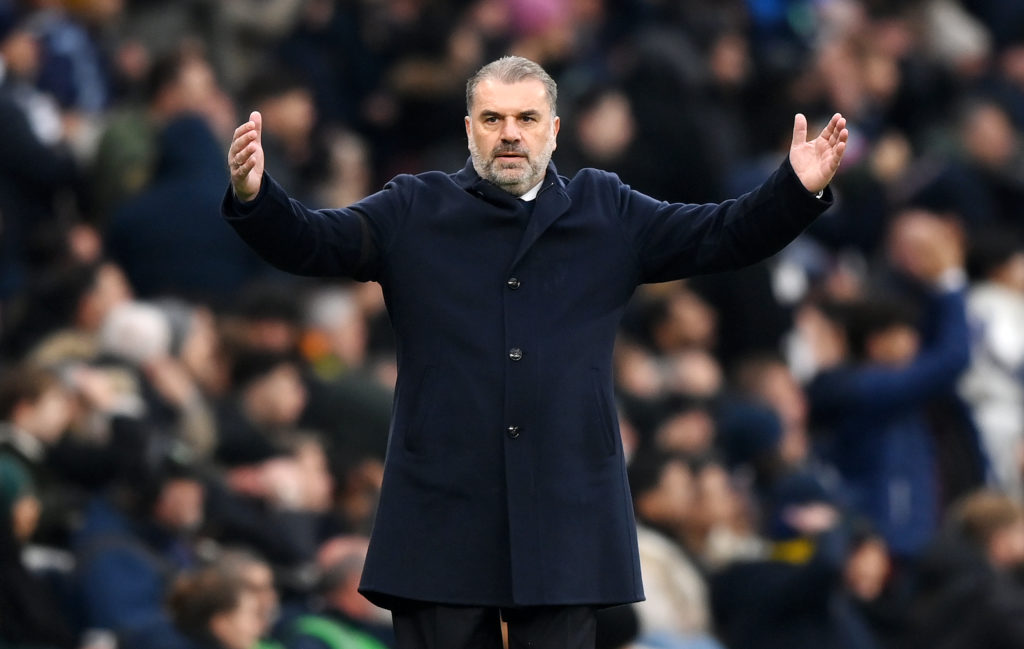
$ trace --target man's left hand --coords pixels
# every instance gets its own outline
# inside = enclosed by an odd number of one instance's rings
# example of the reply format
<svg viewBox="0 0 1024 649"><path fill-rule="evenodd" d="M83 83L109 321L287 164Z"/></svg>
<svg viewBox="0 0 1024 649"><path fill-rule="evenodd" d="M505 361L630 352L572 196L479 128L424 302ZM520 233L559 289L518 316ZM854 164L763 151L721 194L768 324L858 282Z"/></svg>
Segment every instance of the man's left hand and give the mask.
<svg viewBox="0 0 1024 649"><path fill-rule="evenodd" d="M838 168L846 147L849 135L844 117L837 112L817 137L811 141L807 140L807 120L803 114L797 114L794 121L793 138L789 155L791 164L797 176L808 191L815 194L823 190L828 185Z"/></svg>

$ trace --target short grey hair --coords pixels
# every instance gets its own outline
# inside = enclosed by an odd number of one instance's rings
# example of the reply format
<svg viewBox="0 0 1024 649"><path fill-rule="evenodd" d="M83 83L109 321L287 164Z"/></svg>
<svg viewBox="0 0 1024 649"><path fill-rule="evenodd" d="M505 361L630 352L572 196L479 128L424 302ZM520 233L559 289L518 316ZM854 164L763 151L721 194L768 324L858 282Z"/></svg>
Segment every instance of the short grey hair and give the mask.
<svg viewBox="0 0 1024 649"><path fill-rule="evenodd" d="M467 115L471 115L476 89L480 82L486 79L494 79L502 83L511 84L530 79L537 79L544 84L553 118L556 114L557 94L557 85L550 75L538 64L528 59L517 56L505 56L489 63L481 68L467 81L466 90L466 99Z"/></svg>

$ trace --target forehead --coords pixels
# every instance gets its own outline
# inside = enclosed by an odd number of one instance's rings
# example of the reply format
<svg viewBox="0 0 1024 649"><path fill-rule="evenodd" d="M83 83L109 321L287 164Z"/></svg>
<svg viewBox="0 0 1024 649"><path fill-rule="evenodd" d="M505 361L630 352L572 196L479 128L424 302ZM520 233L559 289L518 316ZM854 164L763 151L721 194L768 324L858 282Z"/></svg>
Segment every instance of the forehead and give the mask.
<svg viewBox="0 0 1024 649"><path fill-rule="evenodd" d="M473 111L478 114L485 111L496 112L500 114L517 113L528 111L536 111L546 115L550 112L550 107L545 86L539 79L527 79L512 83L505 83L495 79L484 79L478 85L473 96Z"/></svg>

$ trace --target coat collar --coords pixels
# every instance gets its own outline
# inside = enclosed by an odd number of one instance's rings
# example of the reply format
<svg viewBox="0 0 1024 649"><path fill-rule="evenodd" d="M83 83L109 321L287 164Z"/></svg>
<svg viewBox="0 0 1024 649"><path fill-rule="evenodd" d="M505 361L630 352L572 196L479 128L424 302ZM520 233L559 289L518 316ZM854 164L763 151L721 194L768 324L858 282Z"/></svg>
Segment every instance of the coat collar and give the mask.
<svg viewBox="0 0 1024 649"><path fill-rule="evenodd" d="M549 162L546 173L536 200L536 206L532 217L529 221L512 264L513 268L518 264L525 254L555 220L568 211L571 201L565 188L565 180L559 176L553 162ZM474 168L470 157L463 169L453 176L457 185L484 201L506 209L516 209L518 198L479 176Z"/></svg>

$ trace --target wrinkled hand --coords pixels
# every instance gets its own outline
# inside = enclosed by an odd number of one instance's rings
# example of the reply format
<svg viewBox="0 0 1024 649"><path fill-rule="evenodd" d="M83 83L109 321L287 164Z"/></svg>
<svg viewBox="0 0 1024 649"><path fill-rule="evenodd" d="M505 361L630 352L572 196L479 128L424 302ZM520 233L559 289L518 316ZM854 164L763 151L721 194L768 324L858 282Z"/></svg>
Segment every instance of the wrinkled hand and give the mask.
<svg viewBox="0 0 1024 649"><path fill-rule="evenodd" d="M234 132L227 159L233 191L239 200L245 202L253 200L259 193L264 170L265 160L261 141L262 129L262 115L254 110L250 115L249 121L239 126Z"/></svg>
<svg viewBox="0 0 1024 649"><path fill-rule="evenodd" d="M846 125L846 120L837 112L817 137L807 142L807 121L804 115L797 114L794 121L793 138L789 156L792 167L803 185L810 192L816 194L827 186L838 169L846 147L849 135Z"/></svg>

